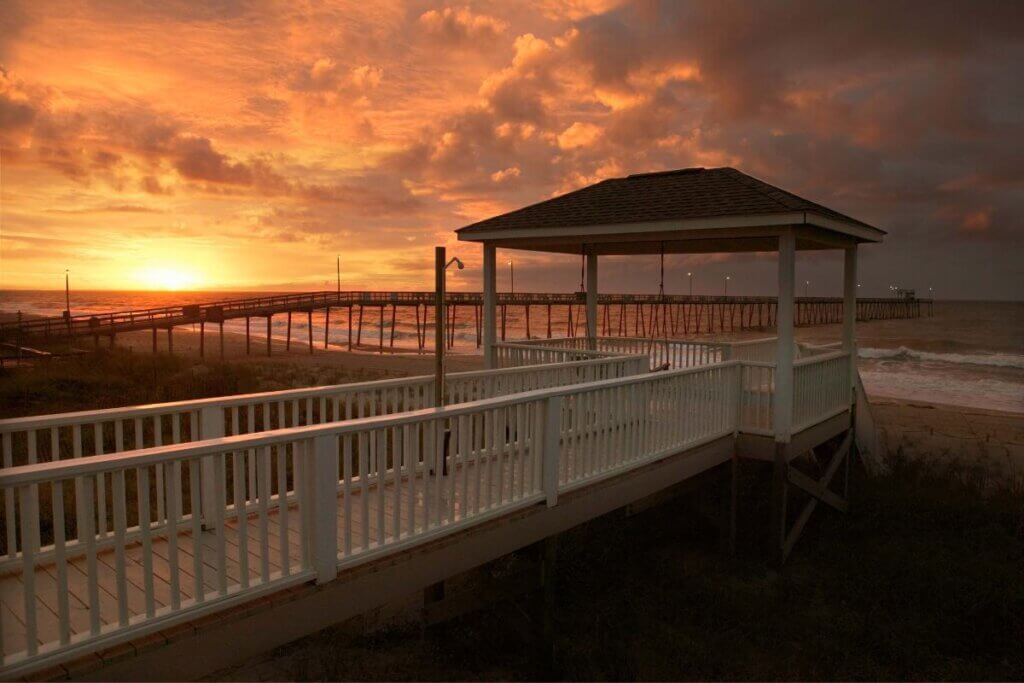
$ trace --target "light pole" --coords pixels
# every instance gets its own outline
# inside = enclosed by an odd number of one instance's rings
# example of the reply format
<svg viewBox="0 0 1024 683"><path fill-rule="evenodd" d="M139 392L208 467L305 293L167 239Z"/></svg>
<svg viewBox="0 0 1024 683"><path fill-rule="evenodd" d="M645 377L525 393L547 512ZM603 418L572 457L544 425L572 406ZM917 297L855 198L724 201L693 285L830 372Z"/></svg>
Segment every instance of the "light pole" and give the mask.
<svg viewBox="0 0 1024 683"><path fill-rule="evenodd" d="M512 259L508 259L508 265L510 269L510 293L514 294L515 290L514 289L514 264Z"/></svg>
<svg viewBox="0 0 1024 683"><path fill-rule="evenodd" d="M729 280L731 279L729 275L725 276L725 296L728 296L728 288Z"/></svg>
<svg viewBox="0 0 1024 683"><path fill-rule="evenodd" d="M809 286L810 282L809 280L805 280L805 297L806 299L809 295Z"/></svg>
<svg viewBox="0 0 1024 683"><path fill-rule="evenodd" d="M693 281L692 278L692 272L688 272L687 275L688 279L689 291L689 296L691 296L691 298L693 293L692 288Z"/></svg>
<svg viewBox="0 0 1024 683"><path fill-rule="evenodd" d="M446 247L435 247L435 396L435 407L444 406L444 359L446 320L445 293L446 289L446 271L454 262L460 270L464 268L463 262L456 257L446 261Z"/></svg>

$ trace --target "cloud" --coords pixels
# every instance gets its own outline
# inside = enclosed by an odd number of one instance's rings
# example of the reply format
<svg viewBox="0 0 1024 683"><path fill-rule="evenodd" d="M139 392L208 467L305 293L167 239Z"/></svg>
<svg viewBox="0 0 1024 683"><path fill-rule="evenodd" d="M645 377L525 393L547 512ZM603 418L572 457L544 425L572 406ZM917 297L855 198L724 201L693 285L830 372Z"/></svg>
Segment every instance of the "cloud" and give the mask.
<svg viewBox="0 0 1024 683"><path fill-rule="evenodd" d="M478 48L490 48L489 41L492 41L505 31L508 23L484 14L473 13L468 7L445 7L441 9L431 9L420 15L419 21L425 33L439 42L452 46L471 45Z"/></svg>
<svg viewBox="0 0 1024 683"><path fill-rule="evenodd" d="M520 176L521 172L519 168L515 166L512 166L496 172L492 173L490 177L494 183L503 183L508 182Z"/></svg>
<svg viewBox="0 0 1024 683"><path fill-rule="evenodd" d="M587 147L593 145L601 135L602 129L595 124L583 122L575 122L559 134L557 138L559 149L568 150L583 147Z"/></svg>

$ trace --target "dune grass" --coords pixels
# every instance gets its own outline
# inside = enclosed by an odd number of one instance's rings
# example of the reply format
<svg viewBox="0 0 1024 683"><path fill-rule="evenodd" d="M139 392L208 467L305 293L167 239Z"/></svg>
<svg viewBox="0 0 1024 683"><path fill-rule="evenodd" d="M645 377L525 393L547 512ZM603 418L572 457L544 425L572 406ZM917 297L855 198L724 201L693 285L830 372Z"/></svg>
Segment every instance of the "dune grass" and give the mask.
<svg viewBox="0 0 1024 683"><path fill-rule="evenodd" d="M326 356L322 364L290 363L285 360L242 359L233 361L202 361L198 358L165 354L133 353L128 349L114 348L24 368L0 370L0 403L3 418L194 399L215 396L379 379L392 373L344 368L331 362Z"/></svg>
<svg viewBox="0 0 1024 683"><path fill-rule="evenodd" d="M266 660L233 673L238 678L451 680L455 679L686 680L776 680L855 679L1021 680L1024 674L1024 496L1018 488L983 486L960 470L897 459L890 473L882 477L853 476L853 506L847 515L820 509L787 565L773 571L751 552L732 558L717 551L717 531L694 514L687 499L680 498L633 517L608 516L560 536L552 661L527 607L534 599L501 603L428 630L424 639L415 625L355 636L337 627L279 649ZM743 518L745 528L760 529L752 507Z"/></svg>

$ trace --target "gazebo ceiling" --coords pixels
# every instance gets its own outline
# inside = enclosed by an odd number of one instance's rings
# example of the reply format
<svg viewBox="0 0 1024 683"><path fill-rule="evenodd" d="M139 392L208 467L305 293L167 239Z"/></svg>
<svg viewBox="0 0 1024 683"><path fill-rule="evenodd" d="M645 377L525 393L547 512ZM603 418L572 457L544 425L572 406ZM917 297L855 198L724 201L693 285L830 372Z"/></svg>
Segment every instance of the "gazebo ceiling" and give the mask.
<svg viewBox="0 0 1024 683"><path fill-rule="evenodd" d="M775 251L779 233L794 229L798 249L841 248L854 243L883 241L884 231L729 168L695 168L614 178L456 230L460 241L487 242L499 247L564 253L631 254Z"/></svg>

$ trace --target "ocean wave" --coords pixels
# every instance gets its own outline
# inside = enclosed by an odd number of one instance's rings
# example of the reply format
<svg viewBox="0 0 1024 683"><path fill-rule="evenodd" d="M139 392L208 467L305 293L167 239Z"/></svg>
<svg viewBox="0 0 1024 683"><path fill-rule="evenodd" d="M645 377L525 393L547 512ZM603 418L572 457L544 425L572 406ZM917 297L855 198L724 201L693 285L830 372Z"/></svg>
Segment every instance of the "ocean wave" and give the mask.
<svg viewBox="0 0 1024 683"><path fill-rule="evenodd" d="M988 354L972 354L940 353L921 351L901 346L895 349L869 348L858 349L858 357L866 359L901 360L914 360L985 366L1013 368L1024 369L1024 355L1000 354L996 353Z"/></svg>

